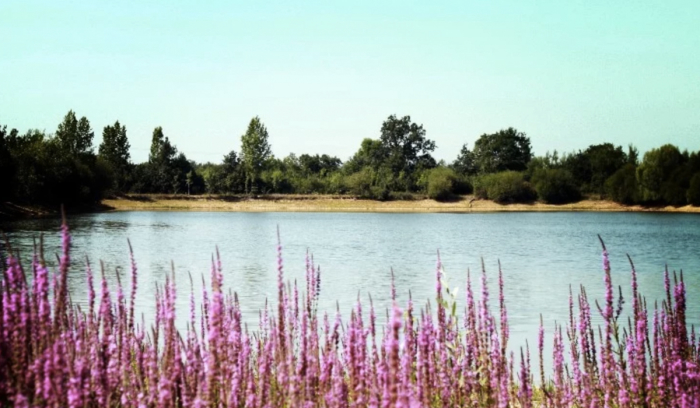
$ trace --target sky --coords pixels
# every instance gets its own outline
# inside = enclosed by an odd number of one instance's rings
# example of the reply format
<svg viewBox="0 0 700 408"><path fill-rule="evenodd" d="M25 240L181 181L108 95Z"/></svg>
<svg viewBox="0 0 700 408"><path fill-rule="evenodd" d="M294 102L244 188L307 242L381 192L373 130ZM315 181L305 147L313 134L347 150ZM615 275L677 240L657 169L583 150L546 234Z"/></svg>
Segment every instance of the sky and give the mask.
<svg viewBox="0 0 700 408"><path fill-rule="evenodd" d="M472 146L480 135L512 126L530 136L535 155L549 151L570 152L598 143L633 144L642 152L669 142L688 150L700 150L700 4L697 0L571 1L327 1L71 1L1 0L0 5L0 123L23 132L34 127L52 133L69 109L89 119L95 132L95 147L101 142L102 128L118 120L127 127L133 162L147 161L153 127L162 126L167 137L192 160L218 162L231 150L240 151L240 138L252 117L259 116L268 129L273 153L280 158L292 153L330 154L346 160L358 149L363 138L378 138L382 122L390 115L406 116L425 127L428 137L436 142L435 158L452 162L465 142Z"/></svg>

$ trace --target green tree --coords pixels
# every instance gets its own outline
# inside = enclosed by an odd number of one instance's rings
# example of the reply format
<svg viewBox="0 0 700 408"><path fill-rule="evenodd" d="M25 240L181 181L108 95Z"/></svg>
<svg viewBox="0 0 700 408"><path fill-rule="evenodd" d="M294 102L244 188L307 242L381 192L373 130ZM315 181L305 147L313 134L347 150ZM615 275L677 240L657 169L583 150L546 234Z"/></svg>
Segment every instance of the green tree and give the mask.
<svg viewBox="0 0 700 408"><path fill-rule="evenodd" d="M195 171L191 170L186 174L186 176L187 194L190 195L191 193L191 187L193 183L194 177L194 172Z"/></svg>
<svg viewBox="0 0 700 408"><path fill-rule="evenodd" d="M242 168L240 159L235 151L233 150L224 156L222 165L223 179L223 188L226 193L239 193L245 191L245 175Z"/></svg>
<svg viewBox="0 0 700 408"><path fill-rule="evenodd" d="M589 183L590 191L599 194L604 194L605 190L605 181L621 168L628 162L628 157L620 146L615 147L612 143L603 143L605 144L594 145L590 146L585 152L588 158L591 170L591 177Z"/></svg>
<svg viewBox="0 0 700 408"><path fill-rule="evenodd" d="M361 198L375 198L374 195L373 188L375 175L375 171L371 167L366 167L346 177L346 181L348 190L351 194Z"/></svg>
<svg viewBox="0 0 700 408"><path fill-rule="evenodd" d="M641 188L642 200L648 202L665 202L669 204L679 204L678 195L685 191L687 187L682 186L683 181L677 177L673 177L683 165L686 159L676 146L667 144L658 148L650 150L645 154L642 162L637 169L637 179Z"/></svg>
<svg viewBox="0 0 700 408"><path fill-rule="evenodd" d="M619 203L629 205L636 204L639 200L639 188L636 176L636 166L631 163L627 163L607 180L605 184L606 194L612 200Z"/></svg>
<svg viewBox="0 0 700 408"><path fill-rule="evenodd" d="M154 163L168 163L173 160L177 153L176 147L170 143L169 139L164 135L162 127L159 126L154 129L152 137L152 141L150 149L149 162Z"/></svg>
<svg viewBox="0 0 700 408"><path fill-rule="evenodd" d="M395 115L391 115L382 125L380 138L382 145L386 152L386 163L396 176L402 172L411 177L416 170L433 168L437 164L431 154L436 147L435 142L426 138L426 132L422 126L412 122L410 116L405 116L399 120Z"/></svg>
<svg viewBox="0 0 700 408"><path fill-rule="evenodd" d="M563 204L573 202L580 200L581 196L580 192L573 179L572 175L566 169L548 168L543 168L535 171L532 178L532 182L539 198L547 203L556 204Z"/></svg>
<svg viewBox="0 0 700 408"><path fill-rule="evenodd" d="M315 175L324 176L338 170L342 164L341 160L336 157L332 157L326 154L318 155L301 154L298 159L300 170L306 175Z"/></svg>
<svg viewBox="0 0 700 408"><path fill-rule="evenodd" d="M469 145L465 143L462 147L458 156L456 160L452 163L451 167L457 172L464 175L473 175L477 173L478 169L476 164L475 157L473 152L469 150L468 146Z"/></svg>
<svg viewBox="0 0 700 408"><path fill-rule="evenodd" d="M360 171L366 167L370 167L376 171L381 167L387 158L387 154L381 140L366 138L361 142L360 149L347 161L343 167L344 172L349 175Z"/></svg>
<svg viewBox="0 0 700 408"><path fill-rule="evenodd" d="M427 186L426 190L428 197L437 201L443 201L451 199L455 196L455 192L456 184L458 184L458 176L454 170L450 168L439 166L428 171L427 178Z"/></svg>
<svg viewBox="0 0 700 408"><path fill-rule="evenodd" d="M268 140L269 136L266 128L257 116L250 121L247 131L241 137L241 145L242 164L244 169L245 179L245 190L249 193L258 191L259 187L260 176L265 166L267 161L271 156L271 148Z"/></svg>
<svg viewBox="0 0 700 408"><path fill-rule="evenodd" d="M688 190L686 194L688 203L694 206L700 206L700 172L694 174L690 181Z"/></svg>
<svg viewBox="0 0 700 408"><path fill-rule="evenodd" d="M492 134L483 134L476 142L472 153L476 169L479 173L494 173L508 170L517 171L525 170L532 157L530 138L525 133L519 132L511 127ZM465 145L462 154L468 154L468 150Z"/></svg>
<svg viewBox="0 0 700 408"><path fill-rule="evenodd" d="M12 200L14 198L14 194L16 178L16 164L10 150L11 140L12 138L16 137L17 131L14 129L8 133L7 126L0 126L0 174L2 175L0 178L0 202Z"/></svg>
<svg viewBox="0 0 700 408"><path fill-rule="evenodd" d="M489 199L499 203L521 203L534 201L537 196L536 192L534 191L529 183L525 181L523 173L512 171L503 171L505 172L493 173L479 176L475 180L474 190L477 197L484 199Z"/></svg>
<svg viewBox="0 0 700 408"><path fill-rule="evenodd" d="M624 152L621 146L615 146L609 143L588 146L586 150L571 154L562 159L562 167L571 173L576 183L580 188L582 192L602 195L606 194L606 190L605 183L612 175L628 163L635 165L637 152L631 144L628 148L628 153Z"/></svg>
<svg viewBox="0 0 700 408"><path fill-rule="evenodd" d="M55 136L61 148L74 157L84 153L88 153L92 152L92 142L94 134L86 117L81 117L79 121L74 113L71 109L65 116L63 120L58 126Z"/></svg>
<svg viewBox="0 0 700 408"><path fill-rule="evenodd" d="M150 192L163 193L174 191L173 185L179 183L177 171L174 163L177 155L177 148L171 144L168 138L164 134L161 126L155 128L153 132L148 165L145 175L146 179L144 187Z"/></svg>
<svg viewBox="0 0 700 408"><path fill-rule="evenodd" d="M106 162L112 169L114 176L116 190L122 192L126 190L126 185L129 177L130 167L130 145L128 140L125 126L120 125L119 121L116 121L114 125L109 125L103 128L103 139L98 151L98 156Z"/></svg>
<svg viewBox="0 0 700 408"><path fill-rule="evenodd" d="M636 167L639 163L639 152L637 148L632 144L628 144L627 162L633 165Z"/></svg>

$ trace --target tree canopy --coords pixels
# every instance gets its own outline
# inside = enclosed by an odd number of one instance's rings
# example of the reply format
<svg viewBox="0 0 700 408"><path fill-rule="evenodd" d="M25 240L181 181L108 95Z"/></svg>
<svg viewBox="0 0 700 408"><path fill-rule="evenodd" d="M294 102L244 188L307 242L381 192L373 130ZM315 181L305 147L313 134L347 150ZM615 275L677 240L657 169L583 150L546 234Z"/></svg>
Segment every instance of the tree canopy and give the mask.
<svg viewBox="0 0 700 408"><path fill-rule="evenodd" d="M136 164L131 162L130 145L126 127L118 120L104 127L97 155L93 150L93 132L87 117L79 118L72 109L63 118L54 133L31 129L22 134L17 130L0 125L0 201L56 206L61 203L70 206L93 205L106 195L127 193L210 194L348 194L358 197L383 200L429 197L440 200L451 199L473 192L477 198L486 198L505 203L539 200L550 203L561 204L582 199L610 199L624 204L659 205L700 205L700 152L681 151L675 146L668 144L646 152L641 160L638 150L631 144L627 148L603 142L561 156L556 152L534 157L529 136L512 127L479 136L471 149L466 142L449 166L434 159L435 142L428 138L427 130L408 116L389 115L378 129L377 138L363 138L357 151L345 161L329 154L301 152L281 158L274 157L267 129L259 117L252 118L240 140L240 146L233 146L215 163L196 163L179 151L160 126L153 129L148 161Z"/></svg>
<svg viewBox="0 0 700 408"><path fill-rule="evenodd" d="M245 176L246 192L258 192L259 186L260 175L267 161L271 156L271 148L268 140L269 138L267 128L256 115L250 122L246 131L241 137L241 155Z"/></svg>
<svg viewBox="0 0 700 408"><path fill-rule="evenodd" d="M382 146L386 153L386 161L390 169L396 174L402 172L410 174L419 169L428 169L434 167L436 163L431 154L436 148L435 142L426 138L426 132L422 125L411 122L410 116L405 116L399 120L395 115L391 115L382 125L380 139Z"/></svg>
<svg viewBox="0 0 700 408"><path fill-rule="evenodd" d="M114 174L115 189L120 192L126 188L128 181L131 164L130 157L130 145L128 140L125 126L120 125L119 121L116 121L114 125L105 126L103 130L103 139L98 151L98 157L104 160L111 168Z"/></svg>
<svg viewBox="0 0 700 408"><path fill-rule="evenodd" d="M80 154L92 152L92 143L94 134L86 117L81 117L80 120L77 119L74 111L70 110L65 116L63 120L58 126L55 136L62 149L74 156Z"/></svg>
<svg viewBox="0 0 700 408"><path fill-rule="evenodd" d="M514 128L510 127L491 134L483 134L475 143L473 152L470 152L465 144L460 154L467 172L477 172L485 174L511 170L514 171L522 171L526 169L529 162L532 158L531 145L529 137L524 133L518 131Z"/></svg>

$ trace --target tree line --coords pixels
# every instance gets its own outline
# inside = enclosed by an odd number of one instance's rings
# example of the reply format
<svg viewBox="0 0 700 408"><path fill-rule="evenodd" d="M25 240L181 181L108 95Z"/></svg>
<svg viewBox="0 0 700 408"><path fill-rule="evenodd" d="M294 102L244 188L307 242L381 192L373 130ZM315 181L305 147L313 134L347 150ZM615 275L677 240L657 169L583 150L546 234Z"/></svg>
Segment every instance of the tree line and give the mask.
<svg viewBox="0 0 700 408"><path fill-rule="evenodd" d="M432 155L437 145L426 136L426 130L408 117L389 116L382 125L377 139L365 138L356 153L344 162L337 157L326 155L292 154L280 159L272 154L268 130L258 116L252 119L240 139L240 148L225 154L220 163L197 163L191 160L172 143L160 126L153 130L148 161L136 164L131 160L127 128L118 121L102 129L102 141L95 152L93 130L88 119L69 111L53 134L33 129L21 134L15 129L0 126L0 201L54 206L60 204L74 206L98 203L103 197L131 193L198 194L344 194L377 200L408 199L423 196L438 200L450 200L466 194L503 203L539 201L558 204L578 201L584 197L609 199L624 204L667 205L700 205L700 152L681 151L675 146L667 144L646 152L641 159L638 151L632 144L626 148L609 143L591 145L587 149L560 155L556 152L533 156L530 137L516 129L508 128L480 136L471 149L465 144L453 162L436 161Z"/></svg>

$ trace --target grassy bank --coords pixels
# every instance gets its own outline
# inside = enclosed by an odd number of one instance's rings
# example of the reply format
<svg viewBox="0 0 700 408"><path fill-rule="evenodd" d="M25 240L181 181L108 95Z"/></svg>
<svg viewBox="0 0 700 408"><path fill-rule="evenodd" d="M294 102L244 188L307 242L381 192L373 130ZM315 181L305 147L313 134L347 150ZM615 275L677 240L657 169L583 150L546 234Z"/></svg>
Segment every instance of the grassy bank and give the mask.
<svg viewBox="0 0 700 408"><path fill-rule="evenodd" d="M681 207L657 207L627 206L604 200L584 200L576 203L561 205L554 205L538 203L502 205L489 200L479 200L472 196L464 196L457 200L446 202L441 202L420 198L414 200L386 201L365 200L346 196L312 195L272 195L255 198L240 196L216 196L206 195L198 196L176 195L131 195L120 198L102 200L103 208L116 211L149 211L153 210L164 211L220 211L243 212L408 212L423 212L427 213L448 212L468 213L473 212L578 211L667 212L700 213L700 207L685 206Z"/></svg>

